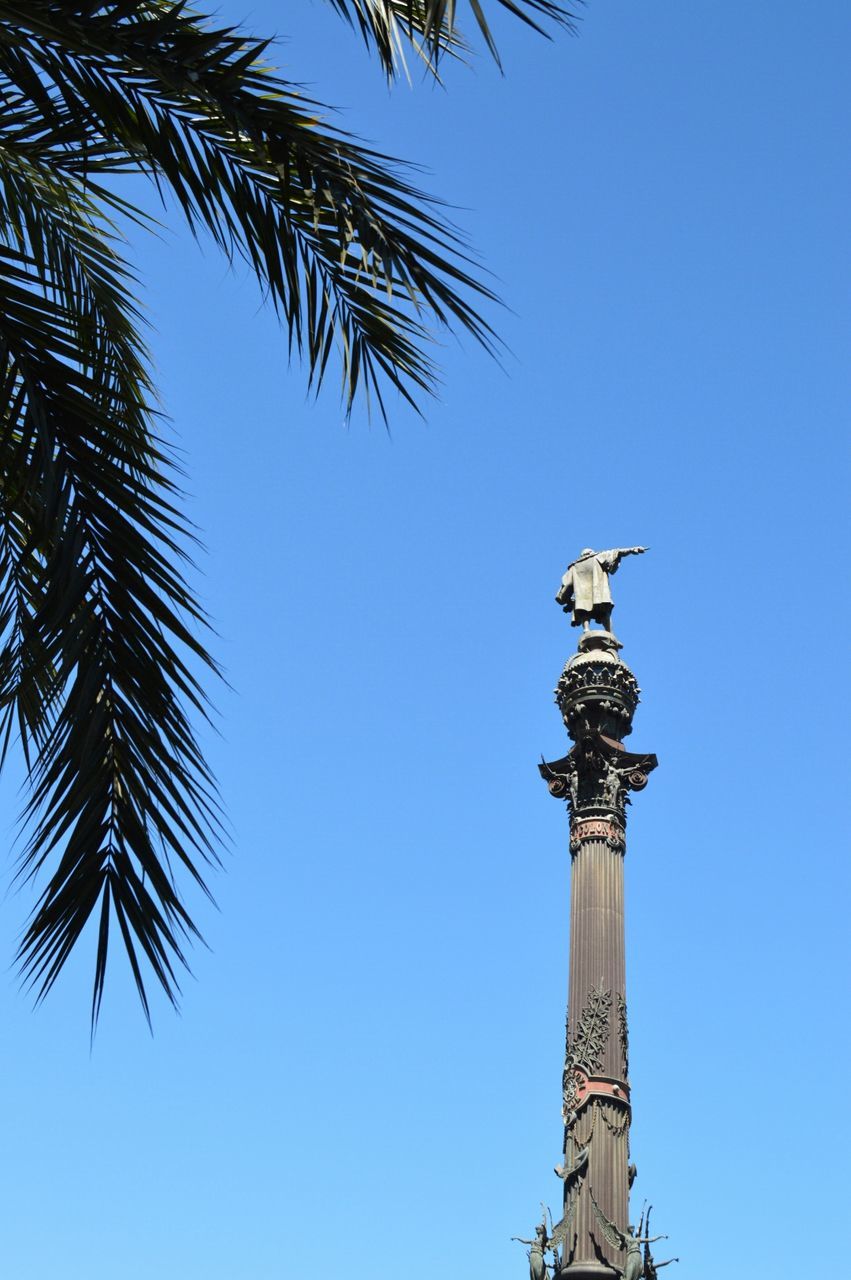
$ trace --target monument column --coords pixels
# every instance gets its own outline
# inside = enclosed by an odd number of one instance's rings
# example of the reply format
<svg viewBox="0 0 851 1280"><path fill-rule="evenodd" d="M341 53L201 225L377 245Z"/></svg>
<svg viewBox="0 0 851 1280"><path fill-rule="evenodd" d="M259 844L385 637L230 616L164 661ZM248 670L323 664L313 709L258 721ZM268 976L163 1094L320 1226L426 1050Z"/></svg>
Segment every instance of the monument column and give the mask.
<svg viewBox="0 0 851 1280"><path fill-rule="evenodd" d="M571 889L568 1011L563 1087L565 1210L566 1229L560 1275L576 1280L614 1276L610 1261L623 1270L624 1251L611 1248L603 1234L594 1201L603 1215L625 1232L628 1224L630 1093L628 1075L628 1042L625 963L623 861L625 853L625 809L629 793L644 788L656 757L628 752L622 742L630 734L639 691L635 677L619 656L619 646L612 633L588 630L580 639L578 653L568 661L555 693L569 735L575 744L566 758L539 766L552 794L567 801L570 814Z"/></svg>
<svg viewBox="0 0 851 1280"><path fill-rule="evenodd" d="M625 555L641 553L642 547L596 553L587 549L569 568L556 599L583 629L576 653L568 660L556 689L556 700L573 746L566 757L538 766L551 794L567 803L570 820L571 881L568 1010L562 1087L563 1161L556 1171L563 1183L563 1213L555 1227L544 1219L530 1245L530 1276L542 1280L549 1274L545 1254L550 1253L557 1280L640 1280L654 1265L642 1224L636 1232L629 1222L629 1189L634 1172L629 1153L630 1100L625 959L623 862L626 850L626 809L631 793L644 789L657 757L628 751L625 746L640 694L635 677L619 655L622 647L610 630L612 605L608 579ZM602 622L604 630L591 629L590 622Z"/></svg>

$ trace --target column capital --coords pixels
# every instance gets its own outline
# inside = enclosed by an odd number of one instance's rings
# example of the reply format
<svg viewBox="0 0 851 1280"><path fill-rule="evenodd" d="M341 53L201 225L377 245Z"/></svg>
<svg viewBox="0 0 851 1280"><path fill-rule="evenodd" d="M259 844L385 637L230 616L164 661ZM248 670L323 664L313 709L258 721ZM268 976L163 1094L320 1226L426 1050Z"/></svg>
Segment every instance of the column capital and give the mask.
<svg viewBox="0 0 851 1280"><path fill-rule="evenodd" d="M551 795L567 802L571 821L571 852L575 854L588 840L605 840L611 848L625 848L625 807L630 801L630 792L643 790L647 783L650 772L658 766L655 754L628 752L622 743L598 732L588 732L571 750L567 756L552 762L542 760L538 767Z"/></svg>

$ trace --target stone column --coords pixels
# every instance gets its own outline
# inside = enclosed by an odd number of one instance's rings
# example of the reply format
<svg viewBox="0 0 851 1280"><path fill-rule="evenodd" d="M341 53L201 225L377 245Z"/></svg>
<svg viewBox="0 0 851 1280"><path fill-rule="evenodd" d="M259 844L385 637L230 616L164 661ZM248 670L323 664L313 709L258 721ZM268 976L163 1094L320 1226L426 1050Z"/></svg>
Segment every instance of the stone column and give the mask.
<svg viewBox="0 0 851 1280"><path fill-rule="evenodd" d="M633 674L619 656L619 644L609 632L591 631L582 634L578 653L568 661L555 692L573 746L566 758L539 766L552 795L567 801L570 814L571 892L568 1009L563 1087L564 1155L561 1171L564 1182L564 1212L551 1237L558 1276L566 1280L612 1279L624 1270L625 1252L612 1244L601 1217L625 1234L628 1228L630 1106L624 944L623 860L625 852L625 809L630 791L642 790L657 759L627 751L622 740L630 733L639 690Z"/></svg>

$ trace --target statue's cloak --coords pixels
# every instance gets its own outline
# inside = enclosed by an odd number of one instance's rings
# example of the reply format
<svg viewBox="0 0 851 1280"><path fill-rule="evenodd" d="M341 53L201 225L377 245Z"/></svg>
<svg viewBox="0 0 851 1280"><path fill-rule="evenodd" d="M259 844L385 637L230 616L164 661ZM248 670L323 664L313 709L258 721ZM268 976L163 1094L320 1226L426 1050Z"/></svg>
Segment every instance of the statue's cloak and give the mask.
<svg viewBox="0 0 851 1280"><path fill-rule="evenodd" d="M615 572L620 558L616 550L599 552L573 562L562 579L562 587L559 594L560 602L567 604L572 600L574 614L591 616L597 607L613 604L607 575Z"/></svg>

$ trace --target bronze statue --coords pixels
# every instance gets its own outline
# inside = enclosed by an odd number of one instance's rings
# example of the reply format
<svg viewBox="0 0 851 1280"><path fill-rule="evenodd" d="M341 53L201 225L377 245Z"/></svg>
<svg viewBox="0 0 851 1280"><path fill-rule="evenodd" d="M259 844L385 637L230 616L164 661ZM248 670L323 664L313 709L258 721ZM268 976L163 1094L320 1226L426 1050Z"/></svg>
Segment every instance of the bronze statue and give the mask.
<svg viewBox="0 0 851 1280"><path fill-rule="evenodd" d="M641 1253L641 1245L652 1243L667 1236L646 1237L640 1232L636 1236L633 1225L629 1225L626 1233L620 1231L618 1227L608 1219L599 1206L593 1194L589 1189L591 1201L597 1218L607 1241L614 1249L626 1251L625 1265L622 1272L623 1280L642 1280L645 1269Z"/></svg>
<svg viewBox="0 0 851 1280"><path fill-rule="evenodd" d="M584 631L588 631L592 620L601 624L607 631L611 630L611 614L613 605L609 582L609 576L615 573L623 556L643 554L648 548L640 547L619 548L596 552L589 548L584 549L576 560L570 564L555 598L565 612L572 612L572 626L582 625Z"/></svg>
<svg viewBox="0 0 851 1280"><path fill-rule="evenodd" d="M528 1252L530 1272L530 1280L549 1280L549 1271L544 1256L546 1251L551 1247L547 1229L546 1210L542 1222L535 1229L536 1237L533 1241L517 1237L511 1239L530 1246Z"/></svg>
<svg viewBox="0 0 851 1280"><path fill-rule="evenodd" d="M603 802L605 806L614 809L618 809L618 800L622 786L622 781L620 773L614 761L609 761L606 765L605 778L603 792Z"/></svg>
<svg viewBox="0 0 851 1280"><path fill-rule="evenodd" d="M657 1280L658 1273L658 1269L675 1262L679 1261L678 1256L656 1264L650 1255L649 1250L645 1245L645 1258L644 1265L643 1280Z"/></svg>
<svg viewBox="0 0 851 1280"><path fill-rule="evenodd" d="M676 1257L657 1264L653 1258L649 1246L649 1241L645 1241L644 1252L644 1270L643 1274L644 1280L658 1280L658 1270L667 1265L680 1260ZM650 1215L652 1208L652 1204L647 1210L644 1225L644 1230L649 1233L649 1225ZM641 1228L639 1234L643 1234Z"/></svg>

